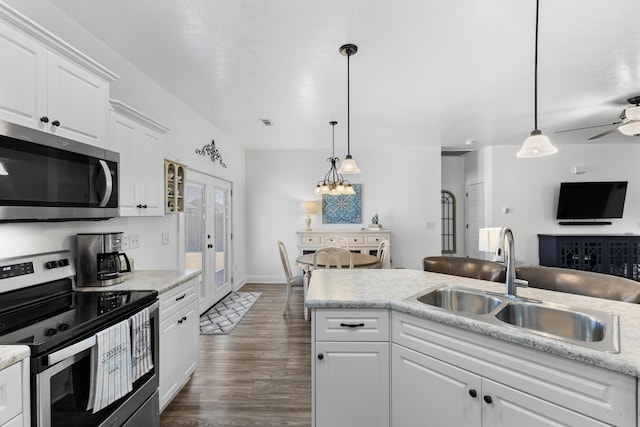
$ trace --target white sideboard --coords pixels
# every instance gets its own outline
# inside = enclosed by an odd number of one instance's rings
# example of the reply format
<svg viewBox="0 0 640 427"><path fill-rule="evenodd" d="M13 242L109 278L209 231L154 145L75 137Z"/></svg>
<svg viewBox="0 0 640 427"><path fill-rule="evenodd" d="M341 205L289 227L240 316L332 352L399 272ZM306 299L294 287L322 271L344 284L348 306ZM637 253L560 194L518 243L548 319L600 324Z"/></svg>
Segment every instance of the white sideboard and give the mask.
<svg viewBox="0 0 640 427"><path fill-rule="evenodd" d="M334 246L336 238L344 238L348 243L348 248L353 252L376 255L379 244L384 240L391 240L391 230L378 230L361 229L357 230L326 230L300 231L296 232L297 236L298 255L302 255L314 252L321 247Z"/></svg>

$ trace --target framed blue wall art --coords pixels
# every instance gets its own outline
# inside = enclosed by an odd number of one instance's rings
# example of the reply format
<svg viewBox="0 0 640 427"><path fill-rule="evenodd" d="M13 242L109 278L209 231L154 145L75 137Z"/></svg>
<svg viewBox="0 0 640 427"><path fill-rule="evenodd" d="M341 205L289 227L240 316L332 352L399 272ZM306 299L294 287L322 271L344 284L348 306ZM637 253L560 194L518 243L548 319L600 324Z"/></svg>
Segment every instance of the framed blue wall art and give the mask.
<svg viewBox="0 0 640 427"><path fill-rule="evenodd" d="M323 224L351 224L362 223L361 207L362 205L361 200L362 184L352 184L356 194L354 195L322 195L322 220Z"/></svg>

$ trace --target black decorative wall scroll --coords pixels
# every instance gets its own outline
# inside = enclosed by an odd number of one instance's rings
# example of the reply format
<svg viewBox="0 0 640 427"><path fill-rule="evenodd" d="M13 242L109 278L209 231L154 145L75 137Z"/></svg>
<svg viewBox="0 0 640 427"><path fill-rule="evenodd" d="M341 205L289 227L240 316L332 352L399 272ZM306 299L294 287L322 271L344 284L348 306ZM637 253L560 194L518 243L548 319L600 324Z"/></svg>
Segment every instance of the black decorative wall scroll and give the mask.
<svg viewBox="0 0 640 427"><path fill-rule="evenodd" d="M218 149L216 147L213 139L210 144L205 145L202 149L195 149L196 154L203 155L209 155L212 162L218 162L224 169L228 166L222 161L222 157Z"/></svg>

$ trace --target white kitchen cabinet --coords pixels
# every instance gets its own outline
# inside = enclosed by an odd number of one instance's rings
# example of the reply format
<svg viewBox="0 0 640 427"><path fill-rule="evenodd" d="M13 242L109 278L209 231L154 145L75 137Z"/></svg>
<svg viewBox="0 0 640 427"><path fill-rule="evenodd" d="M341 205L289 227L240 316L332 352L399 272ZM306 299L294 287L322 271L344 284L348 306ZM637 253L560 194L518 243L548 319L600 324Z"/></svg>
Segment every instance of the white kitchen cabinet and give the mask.
<svg viewBox="0 0 640 427"><path fill-rule="evenodd" d="M313 347L312 358L313 383L312 387L313 425L317 427L389 427L389 319L387 310L333 310L315 309L313 315Z"/></svg>
<svg viewBox="0 0 640 427"><path fill-rule="evenodd" d="M168 131L166 127L142 114L125 104L115 100L110 100L113 107L111 114L111 142L110 149L120 153L119 196L121 216L164 216L164 178L163 135Z"/></svg>
<svg viewBox="0 0 640 427"><path fill-rule="evenodd" d="M198 300L196 290L199 279L195 278L185 283L160 295L160 336L159 340L160 352L159 370L160 374L159 388L160 402L160 412L166 407L188 381L198 365L199 359L199 317Z"/></svg>
<svg viewBox="0 0 640 427"><path fill-rule="evenodd" d="M446 425L471 427L506 426L522 425L527 426L556 426L561 425L586 426L603 426L608 425L562 407L482 377L473 373L398 345L392 344L392 426L415 427L430 425L442 426Z"/></svg>
<svg viewBox="0 0 640 427"><path fill-rule="evenodd" d="M108 107L109 85L117 76L23 16L16 13L5 4L0 4L0 55L3 59L3 65L0 69L0 91L3 95L0 100L0 118L12 122L104 148L108 146Z"/></svg>
<svg viewBox="0 0 640 427"><path fill-rule="evenodd" d="M392 403L393 425L397 427L430 425L497 426L555 426L562 425L585 426L636 426L636 378L595 367L482 335L393 311L391 324L392 334Z"/></svg>
<svg viewBox="0 0 640 427"><path fill-rule="evenodd" d="M5 427L25 427L30 425L29 364L29 357L19 362L11 365L0 371L0 426Z"/></svg>

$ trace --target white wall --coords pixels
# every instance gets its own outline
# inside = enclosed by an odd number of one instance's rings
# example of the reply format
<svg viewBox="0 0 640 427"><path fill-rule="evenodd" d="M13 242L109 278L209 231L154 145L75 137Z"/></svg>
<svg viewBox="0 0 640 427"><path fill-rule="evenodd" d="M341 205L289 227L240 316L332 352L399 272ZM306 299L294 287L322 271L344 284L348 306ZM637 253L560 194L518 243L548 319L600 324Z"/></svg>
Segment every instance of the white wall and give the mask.
<svg viewBox="0 0 640 427"><path fill-rule="evenodd" d="M312 229L359 229L368 225L376 212L384 228L392 230L392 258L394 267L422 269L422 257L429 255L439 255L441 251L440 234L440 223L441 159L439 146L421 149L403 150L361 150L352 153L362 171L360 175L353 175L348 178L354 183L362 183L362 224L340 225L322 225L321 213L312 215ZM295 232L304 229L304 215L299 209L300 202L306 200L321 200L313 191L316 184L329 170L328 150L247 150L247 233L250 243L247 248L248 280L253 281L268 282L283 281L284 274L277 250L276 242L281 239L286 245L292 266L297 253ZM435 223L435 229L427 229L427 221Z"/></svg>
<svg viewBox="0 0 640 427"><path fill-rule="evenodd" d="M491 171L493 182L490 190L492 197L490 209L492 215L487 217L487 226L509 226L514 231L516 254L516 259L533 264L538 264L538 245L537 234L616 234L640 232L640 169L637 164L640 159L640 145L634 140L628 144L585 144L561 145L557 154L549 157L526 159L518 159L515 155L519 148L515 146L495 146L490 150L493 167ZM608 226L561 226L555 218L560 181L617 181L629 181L623 218L610 220L614 223ZM571 165L583 165L587 173L579 175L572 175ZM502 208L509 208L509 213L503 213Z"/></svg>
<svg viewBox="0 0 640 427"><path fill-rule="evenodd" d="M442 159L442 169L441 173L442 179L442 190L447 190L453 193L456 203L456 209L455 213L456 223L456 252L448 255L457 256L465 256L465 170L465 156L444 156Z"/></svg>
<svg viewBox="0 0 640 427"><path fill-rule="evenodd" d="M245 158L243 144L232 140L196 112L188 108L167 90L150 79L118 54L62 13L49 0L8 0L7 3L71 45L119 75L120 79L111 84L111 97L125 103L167 126L171 130L165 136L164 157L183 163L192 168L232 182L234 191L232 220L234 233L233 251L235 283L242 282L246 274L245 245L245 190ZM40 250L75 249L74 235L79 232L121 231L140 234L140 248L129 251L139 269L170 269L178 267L178 218L176 214L157 218L120 218L102 222L76 222L43 224L0 224L0 257L25 254ZM195 149L210 143L213 138L222 155L226 169L195 153ZM161 246L161 232L170 232L171 245ZM142 28L148 23L140 23Z"/></svg>

